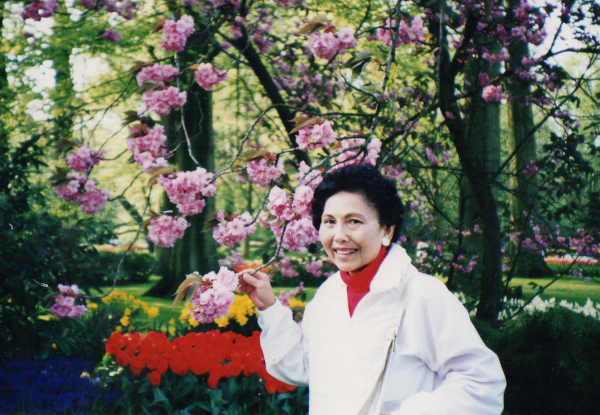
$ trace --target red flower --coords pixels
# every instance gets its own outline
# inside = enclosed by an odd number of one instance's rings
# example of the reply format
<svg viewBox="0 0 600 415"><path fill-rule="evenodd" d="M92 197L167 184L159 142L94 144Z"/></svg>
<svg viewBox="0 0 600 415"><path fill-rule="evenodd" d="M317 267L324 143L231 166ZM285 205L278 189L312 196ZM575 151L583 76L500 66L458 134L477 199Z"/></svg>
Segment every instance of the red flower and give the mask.
<svg viewBox="0 0 600 415"><path fill-rule="evenodd" d="M155 371L151 371L148 375L149 380L152 386L159 386L161 381L161 375L159 372Z"/></svg>

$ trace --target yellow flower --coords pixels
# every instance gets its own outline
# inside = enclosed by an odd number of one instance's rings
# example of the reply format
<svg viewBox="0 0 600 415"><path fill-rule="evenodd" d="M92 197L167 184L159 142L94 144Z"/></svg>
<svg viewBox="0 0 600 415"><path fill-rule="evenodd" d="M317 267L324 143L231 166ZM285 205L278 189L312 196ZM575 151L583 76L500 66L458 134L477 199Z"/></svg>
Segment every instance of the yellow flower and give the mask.
<svg viewBox="0 0 600 415"><path fill-rule="evenodd" d="M84 372L81 373L80 378L90 378L90 374L89 373L84 371Z"/></svg>
<svg viewBox="0 0 600 415"><path fill-rule="evenodd" d="M121 333L123 328L121 327L123 326L117 326L115 330L117 332Z"/></svg>
<svg viewBox="0 0 600 415"><path fill-rule="evenodd" d="M226 327L229 323L229 318L228 316L224 316L224 317L217 319L215 319L215 323L220 327Z"/></svg>
<svg viewBox="0 0 600 415"><path fill-rule="evenodd" d="M175 319L173 318L171 318L168 323L170 325L175 325Z"/></svg>
<svg viewBox="0 0 600 415"><path fill-rule="evenodd" d="M130 316L131 314L131 310L128 308L127 307L124 311L124 315L126 316Z"/></svg>
<svg viewBox="0 0 600 415"><path fill-rule="evenodd" d="M87 307L89 310L96 309L98 308L98 304L94 302L92 302L88 300L86 300L86 303Z"/></svg>
<svg viewBox="0 0 600 415"><path fill-rule="evenodd" d="M169 326L168 331L171 336L175 336L176 331L175 327L171 326Z"/></svg>
<svg viewBox="0 0 600 415"><path fill-rule="evenodd" d="M8 301L9 304L12 303L12 298L9 298Z"/></svg>
<svg viewBox="0 0 600 415"><path fill-rule="evenodd" d="M153 318L159 315L159 311L158 307L154 306L152 307L146 307L145 310L148 316L148 318Z"/></svg>
<svg viewBox="0 0 600 415"><path fill-rule="evenodd" d="M121 325L124 326L125 326L129 325L130 321L129 322L129 317L127 316L123 316L120 320Z"/></svg>
<svg viewBox="0 0 600 415"><path fill-rule="evenodd" d="M305 301L301 301L293 297L289 299L290 304L289 306L290 308L297 307L304 307L306 306L306 302Z"/></svg>
<svg viewBox="0 0 600 415"><path fill-rule="evenodd" d="M56 343L52 343L52 348L56 350L57 348L57 347Z"/></svg>

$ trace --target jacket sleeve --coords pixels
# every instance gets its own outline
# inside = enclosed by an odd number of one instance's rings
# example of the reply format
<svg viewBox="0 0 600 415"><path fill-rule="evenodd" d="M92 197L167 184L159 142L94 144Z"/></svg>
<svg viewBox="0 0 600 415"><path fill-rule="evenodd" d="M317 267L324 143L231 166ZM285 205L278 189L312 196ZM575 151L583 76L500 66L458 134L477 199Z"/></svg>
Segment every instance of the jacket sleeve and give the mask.
<svg viewBox="0 0 600 415"><path fill-rule="evenodd" d="M277 300L271 307L259 312L258 322L262 330L260 340L267 370L273 377L290 384L299 386L308 384L308 363L307 342L302 329L293 319L291 310L283 305Z"/></svg>
<svg viewBox="0 0 600 415"><path fill-rule="evenodd" d="M443 284L432 278L433 281L422 295L417 295L417 300L412 309L412 319L416 319L414 330L418 332L420 354L418 357L432 370L438 374L441 384L431 392L418 392L405 400L395 415L500 415L503 409L503 398L506 382L497 356L486 347L473 325L465 308Z"/></svg>

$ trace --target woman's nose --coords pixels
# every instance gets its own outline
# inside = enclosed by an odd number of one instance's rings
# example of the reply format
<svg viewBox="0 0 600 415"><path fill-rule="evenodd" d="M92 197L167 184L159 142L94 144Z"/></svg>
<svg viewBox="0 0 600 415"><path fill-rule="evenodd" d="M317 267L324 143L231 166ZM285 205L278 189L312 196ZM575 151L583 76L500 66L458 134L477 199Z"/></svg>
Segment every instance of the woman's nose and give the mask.
<svg viewBox="0 0 600 415"><path fill-rule="evenodd" d="M337 226L335 230L334 237L334 241L339 242L344 242L348 240L348 235L346 230L344 226Z"/></svg>

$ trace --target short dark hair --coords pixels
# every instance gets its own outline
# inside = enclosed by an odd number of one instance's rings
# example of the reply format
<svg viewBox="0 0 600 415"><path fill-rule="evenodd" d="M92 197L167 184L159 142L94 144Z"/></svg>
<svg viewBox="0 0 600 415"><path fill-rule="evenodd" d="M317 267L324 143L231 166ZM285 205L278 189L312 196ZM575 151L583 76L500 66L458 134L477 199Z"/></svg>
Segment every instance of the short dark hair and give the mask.
<svg viewBox="0 0 600 415"><path fill-rule="evenodd" d="M328 198L340 192L348 192L362 195L377 212L380 226L395 227L391 242L398 242L403 222L404 208L397 191L395 182L384 177L375 166L367 164L359 164L342 167L324 174L323 179L314 192L314 199L311 209L313 226L318 230L320 226L325 205Z"/></svg>

